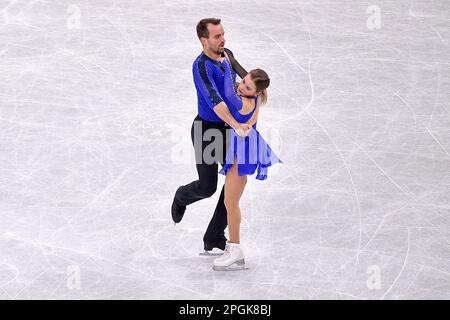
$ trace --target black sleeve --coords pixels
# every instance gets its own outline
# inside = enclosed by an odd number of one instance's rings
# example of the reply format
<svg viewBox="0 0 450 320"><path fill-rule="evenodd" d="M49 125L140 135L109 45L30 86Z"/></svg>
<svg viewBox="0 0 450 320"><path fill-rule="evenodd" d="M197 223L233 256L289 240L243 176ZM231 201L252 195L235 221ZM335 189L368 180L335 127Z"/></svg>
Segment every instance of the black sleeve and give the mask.
<svg viewBox="0 0 450 320"><path fill-rule="evenodd" d="M238 74L241 79L243 79L248 73L238 62L234 57L232 51L226 48L225 47L225 51L229 57L230 62L232 67L237 74Z"/></svg>

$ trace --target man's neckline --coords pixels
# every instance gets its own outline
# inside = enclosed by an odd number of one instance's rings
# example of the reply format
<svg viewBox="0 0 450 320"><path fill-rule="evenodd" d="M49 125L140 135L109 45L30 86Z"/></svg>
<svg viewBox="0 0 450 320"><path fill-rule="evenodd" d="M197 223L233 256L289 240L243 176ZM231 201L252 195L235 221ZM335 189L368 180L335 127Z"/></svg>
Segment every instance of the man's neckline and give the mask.
<svg viewBox="0 0 450 320"><path fill-rule="evenodd" d="M210 60L214 62L220 63L220 62L212 58L205 53L205 51L202 51L202 54Z"/></svg>

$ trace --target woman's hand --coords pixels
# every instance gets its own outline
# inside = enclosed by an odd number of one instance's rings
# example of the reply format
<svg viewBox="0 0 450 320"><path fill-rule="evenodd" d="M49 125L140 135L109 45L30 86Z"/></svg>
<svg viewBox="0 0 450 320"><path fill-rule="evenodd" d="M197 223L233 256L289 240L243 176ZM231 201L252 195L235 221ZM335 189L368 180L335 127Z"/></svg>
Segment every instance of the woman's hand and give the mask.
<svg viewBox="0 0 450 320"><path fill-rule="evenodd" d="M241 137L246 137L251 130L252 130L252 126L248 124L244 123L239 123L238 127L235 130L236 133Z"/></svg>
<svg viewBox="0 0 450 320"><path fill-rule="evenodd" d="M224 50L223 54L224 52L224 57L220 56L217 60L218 61L221 63L222 63L226 60L230 61L228 56L226 52Z"/></svg>

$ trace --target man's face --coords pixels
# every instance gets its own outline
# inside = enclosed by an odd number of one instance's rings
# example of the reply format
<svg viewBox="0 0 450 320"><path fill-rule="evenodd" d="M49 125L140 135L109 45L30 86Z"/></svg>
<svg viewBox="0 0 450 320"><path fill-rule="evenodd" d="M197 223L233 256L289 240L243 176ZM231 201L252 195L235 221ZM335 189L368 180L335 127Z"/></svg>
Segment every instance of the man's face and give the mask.
<svg viewBox="0 0 450 320"><path fill-rule="evenodd" d="M225 41L224 34L224 30L221 24L216 25L210 24L207 25L207 26L209 33L209 38L206 38L202 37L201 39L204 46L210 51L216 54L220 55L224 50Z"/></svg>

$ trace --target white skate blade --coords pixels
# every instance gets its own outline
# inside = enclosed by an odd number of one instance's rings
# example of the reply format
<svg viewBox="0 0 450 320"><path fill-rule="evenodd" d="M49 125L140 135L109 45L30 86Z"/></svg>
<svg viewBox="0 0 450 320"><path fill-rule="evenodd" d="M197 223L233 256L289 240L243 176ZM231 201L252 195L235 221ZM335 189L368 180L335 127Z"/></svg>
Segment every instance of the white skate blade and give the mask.
<svg viewBox="0 0 450 320"><path fill-rule="evenodd" d="M215 251L209 251L205 250L205 251L198 254L201 256L219 256L223 255L223 252Z"/></svg>
<svg viewBox="0 0 450 320"><path fill-rule="evenodd" d="M213 270L216 271L234 271L247 270L250 268L246 267L244 259L241 260L237 261L234 263L228 266L213 266Z"/></svg>

